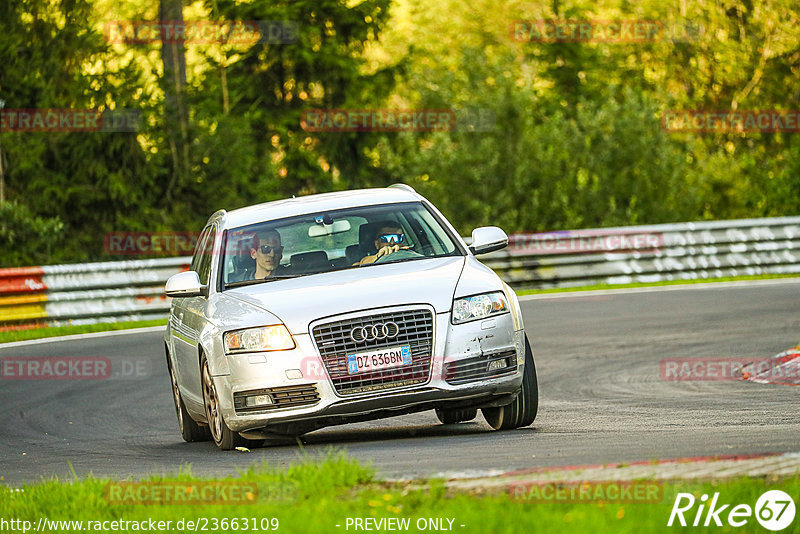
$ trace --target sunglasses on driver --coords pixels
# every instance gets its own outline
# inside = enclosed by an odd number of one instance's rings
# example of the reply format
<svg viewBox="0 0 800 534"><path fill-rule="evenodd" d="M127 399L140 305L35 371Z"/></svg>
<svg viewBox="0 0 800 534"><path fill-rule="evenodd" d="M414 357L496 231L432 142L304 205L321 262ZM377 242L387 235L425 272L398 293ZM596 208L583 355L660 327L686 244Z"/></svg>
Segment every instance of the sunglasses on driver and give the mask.
<svg viewBox="0 0 800 534"><path fill-rule="evenodd" d="M404 242L405 237L404 233L385 233L387 234L382 234L378 236L379 240L383 243L391 244L395 244Z"/></svg>

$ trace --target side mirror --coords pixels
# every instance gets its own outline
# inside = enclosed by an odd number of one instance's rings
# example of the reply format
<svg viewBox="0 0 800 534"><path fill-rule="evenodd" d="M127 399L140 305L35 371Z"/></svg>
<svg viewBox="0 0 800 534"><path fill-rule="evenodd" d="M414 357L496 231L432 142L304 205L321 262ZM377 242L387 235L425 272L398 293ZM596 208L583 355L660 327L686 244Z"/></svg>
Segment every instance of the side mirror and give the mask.
<svg viewBox="0 0 800 534"><path fill-rule="evenodd" d="M200 281L197 272L193 271L188 271L176 274L172 276L167 280L165 288L166 295L170 297L186 297L207 296L207 286L203 286Z"/></svg>
<svg viewBox="0 0 800 534"><path fill-rule="evenodd" d="M472 235L472 243L468 249L475 255L484 254L505 248L508 244L508 236L503 230L495 226L490 226L486 227L480 227L473 230Z"/></svg>

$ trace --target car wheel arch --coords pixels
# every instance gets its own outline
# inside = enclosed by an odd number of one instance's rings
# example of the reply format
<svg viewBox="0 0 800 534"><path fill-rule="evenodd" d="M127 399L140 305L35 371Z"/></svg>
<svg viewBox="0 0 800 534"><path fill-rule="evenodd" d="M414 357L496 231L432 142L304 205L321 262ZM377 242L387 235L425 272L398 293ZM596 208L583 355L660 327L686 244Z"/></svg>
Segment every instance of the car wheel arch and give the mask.
<svg viewBox="0 0 800 534"><path fill-rule="evenodd" d="M228 364L224 350L221 332L215 328L212 329L206 328L201 333L198 340L197 351L197 364L199 369L201 365L203 354L208 359L209 365L209 369L213 376L225 375L229 374Z"/></svg>
<svg viewBox="0 0 800 534"><path fill-rule="evenodd" d="M164 346L166 363L169 371L171 369L175 366L173 366L172 355L168 344L165 340Z"/></svg>

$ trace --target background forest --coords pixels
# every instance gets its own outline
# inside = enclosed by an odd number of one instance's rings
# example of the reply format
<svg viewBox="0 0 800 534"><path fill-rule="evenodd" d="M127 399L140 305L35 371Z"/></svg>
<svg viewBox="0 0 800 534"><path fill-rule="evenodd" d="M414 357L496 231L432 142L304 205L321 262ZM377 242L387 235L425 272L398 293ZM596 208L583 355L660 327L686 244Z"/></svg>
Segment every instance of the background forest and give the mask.
<svg viewBox="0 0 800 534"><path fill-rule="evenodd" d="M0 131L0 267L113 259L103 249L104 233L128 231L198 231L212 212L295 195L407 182L435 203L463 234L478 225L495 224L513 232L797 214L800 195L800 133L674 133L663 130L660 115L667 110L800 110L800 13L794 0L575 1L335 0L160 0L7 0L0 3L0 98L6 109L139 109L142 119L137 133ZM112 43L105 33L109 21L167 20L291 21L297 25L297 40L282 44L200 43ZM466 126L439 132L306 132L300 124L303 111L317 108L374 109L453 109ZM653 20L664 26L662 37L644 42L524 42L513 33L517 21L540 20Z"/></svg>

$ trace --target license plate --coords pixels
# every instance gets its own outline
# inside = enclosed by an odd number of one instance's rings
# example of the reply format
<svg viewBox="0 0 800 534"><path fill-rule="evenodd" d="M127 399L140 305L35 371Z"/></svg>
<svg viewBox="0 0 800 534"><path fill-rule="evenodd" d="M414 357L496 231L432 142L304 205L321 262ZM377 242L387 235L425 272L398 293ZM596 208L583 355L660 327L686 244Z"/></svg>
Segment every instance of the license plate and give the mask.
<svg viewBox="0 0 800 534"><path fill-rule="evenodd" d="M390 347L375 350L356 353L347 355L348 371L349 374L355 374L405 366L412 364L412 356L409 344L404 346Z"/></svg>

